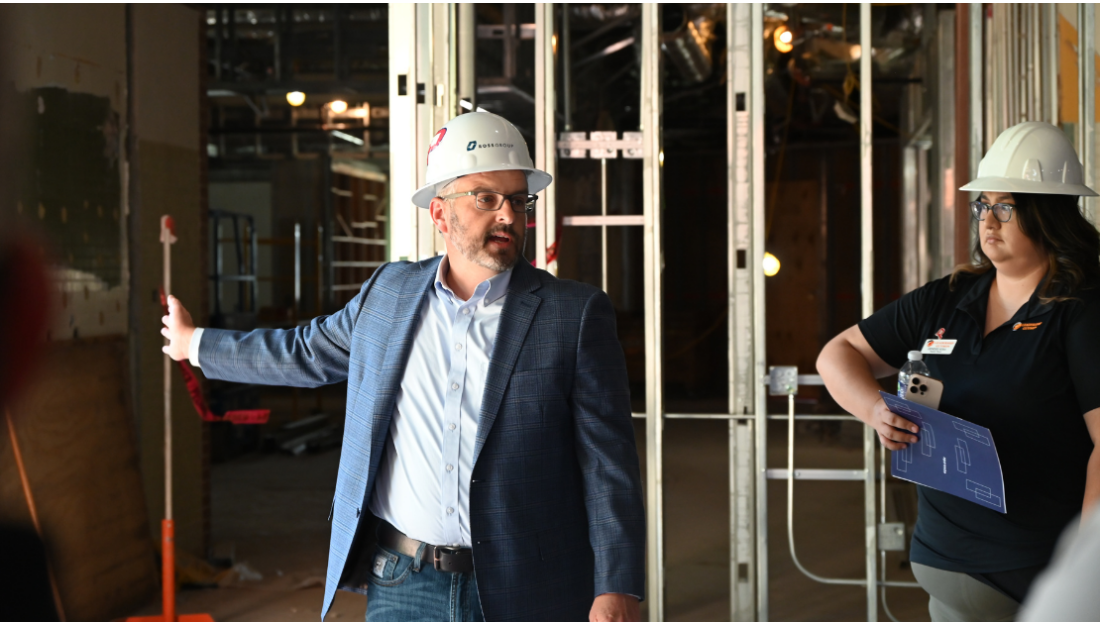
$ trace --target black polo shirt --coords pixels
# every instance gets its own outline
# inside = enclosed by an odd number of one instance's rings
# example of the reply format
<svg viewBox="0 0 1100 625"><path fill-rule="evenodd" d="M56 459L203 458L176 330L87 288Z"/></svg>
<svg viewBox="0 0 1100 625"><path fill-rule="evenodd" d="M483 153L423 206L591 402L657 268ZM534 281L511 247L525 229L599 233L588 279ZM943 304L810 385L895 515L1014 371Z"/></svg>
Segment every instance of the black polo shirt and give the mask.
<svg viewBox="0 0 1100 625"><path fill-rule="evenodd" d="M968 573L1000 572L1048 563L1061 530L1081 511L1088 461L1093 447L1083 414L1100 406L1100 293L1096 289L1080 290L1071 301L1042 304L1036 293L1010 320L983 338L989 291L996 272L992 270L982 275L961 274L952 290L946 276L909 293L859 323L860 330L876 354L893 367L901 367L907 360L907 351L917 350L943 328L942 339L958 339L951 355L924 355L932 376L945 382L940 410L991 429L1002 466L1008 511L1006 515L938 490L919 487L918 520L910 551L911 561L942 569Z"/></svg>

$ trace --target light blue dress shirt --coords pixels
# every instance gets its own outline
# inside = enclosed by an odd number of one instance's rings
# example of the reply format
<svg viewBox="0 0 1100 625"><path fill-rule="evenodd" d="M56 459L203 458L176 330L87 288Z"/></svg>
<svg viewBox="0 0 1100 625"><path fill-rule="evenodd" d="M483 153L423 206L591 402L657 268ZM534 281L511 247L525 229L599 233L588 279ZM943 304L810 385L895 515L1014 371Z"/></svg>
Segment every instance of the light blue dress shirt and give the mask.
<svg viewBox="0 0 1100 625"><path fill-rule="evenodd" d="M420 321L398 394L385 450L368 507L379 518L385 520L411 538L436 545L471 547L469 500L474 451L480 411L492 351L511 274L511 269L480 283L468 301L460 300L446 284L449 262L446 257L440 262L433 290L429 291L420 313Z"/></svg>
<svg viewBox="0 0 1100 625"><path fill-rule="evenodd" d="M368 509L413 539L436 545L471 547L469 493L479 416L491 355L511 275L510 269L480 283L469 300L460 300L446 284L449 261L445 256L439 264L434 287L428 294L420 312L420 321L398 395L387 442ZM203 330L197 327L189 348L189 361L198 368L198 350Z"/></svg>

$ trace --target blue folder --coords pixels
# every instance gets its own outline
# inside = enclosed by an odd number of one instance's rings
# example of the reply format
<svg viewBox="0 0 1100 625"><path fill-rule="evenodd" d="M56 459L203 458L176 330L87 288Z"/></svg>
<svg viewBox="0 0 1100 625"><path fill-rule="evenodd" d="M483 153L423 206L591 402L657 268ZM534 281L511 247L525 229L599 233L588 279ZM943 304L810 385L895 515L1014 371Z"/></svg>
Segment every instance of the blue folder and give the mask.
<svg viewBox="0 0 1100 625"><path fill-rule="evenodd" d="M905 449L891 453L891 476L955 495L1001 513L1007 512L1003 478L999 457L990 431L986 428L893 395L879 391L890 411L916 424L920 429L917 443L910 443Z"/></svg>

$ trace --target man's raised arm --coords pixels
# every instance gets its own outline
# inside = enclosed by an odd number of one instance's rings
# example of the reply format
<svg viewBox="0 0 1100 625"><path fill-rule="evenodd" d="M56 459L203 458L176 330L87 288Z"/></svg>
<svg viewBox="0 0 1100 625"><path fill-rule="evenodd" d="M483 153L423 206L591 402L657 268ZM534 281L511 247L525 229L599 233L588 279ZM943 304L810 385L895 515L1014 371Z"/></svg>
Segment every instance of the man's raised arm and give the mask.
<svg viewBox="0 0 1100 625"><path fill-rule="evenodd" d="M206 328L196 328L189 313L178 299L172 296L168 297L169 314L161 318L164 325L161 332L170 342L161 349L176 361L195 356L193 364L200 366L207 378L246 383L303 387L315 387L342 381L348 378L353 329L360 313L367 293L385 267L380 267L363 286L359 293L341 310L331 315L314 318L308 325L290 329L265 329L243 332Z"/></svg>

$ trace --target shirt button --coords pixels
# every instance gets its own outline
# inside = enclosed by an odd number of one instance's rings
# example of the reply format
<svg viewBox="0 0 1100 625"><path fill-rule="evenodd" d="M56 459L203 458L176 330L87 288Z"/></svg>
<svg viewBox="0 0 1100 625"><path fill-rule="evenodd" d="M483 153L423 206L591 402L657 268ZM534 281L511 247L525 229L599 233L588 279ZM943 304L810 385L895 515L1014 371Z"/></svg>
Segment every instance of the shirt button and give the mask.
<svg viewBox="0 0 1100 625"><path fill-rule="evenodd" d="M453 471L453 465L449 464L445 467L448 472Z"/></svg>
<svg viewBox="0 0 1100 625"><path fill-rule="evenodd" d="M452 423L450 425L449 423L448 429L452 431L456 429L456 424Z"/></svg>
<svg viewBox="0 0 1100 625"><path fill-rule="evenodd" d="M470 312L469 308L465 308L463 309L462 310L463 314L464 314L468 315Z"/></svg>
<svg viewBox="0 0 1100 625"><path fill-rule="evenodd" d="M448 507L447 510L447 514L449 514L449 515L454 513L454 509L452 507Z"/></svg>
<svg viewBox="0 0 1100 625"><path fill-rule="evenodd" d="M453 391L454 390L457 390L459 387L460 386L456 383L452 383L451 387Z"/></svg>
<svg viewBox="0 0 1100 625"><path fill-rule="evenodd" d="M455 349L457 350L461 350L462 348L462 344L460 343L456 343L455 345Z"/></svg>

